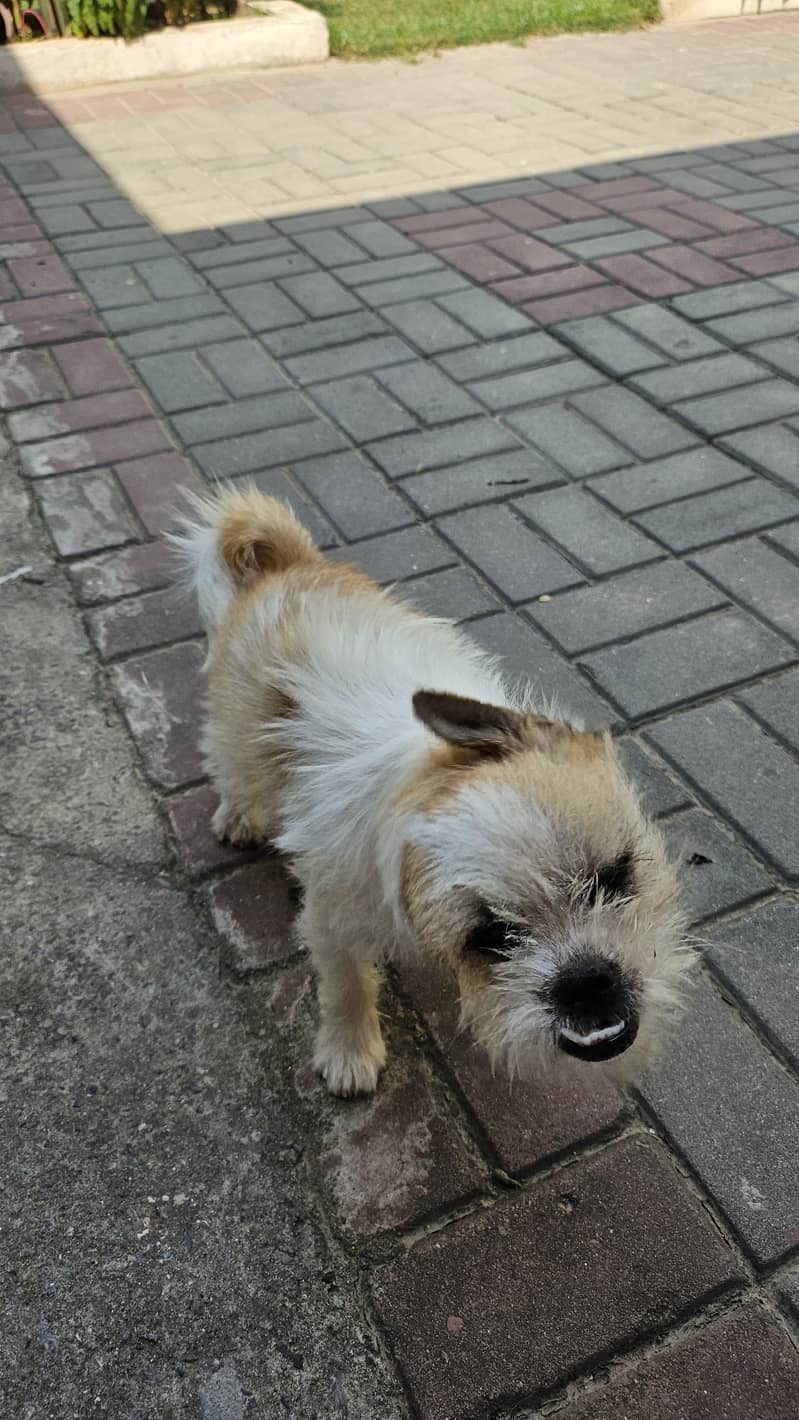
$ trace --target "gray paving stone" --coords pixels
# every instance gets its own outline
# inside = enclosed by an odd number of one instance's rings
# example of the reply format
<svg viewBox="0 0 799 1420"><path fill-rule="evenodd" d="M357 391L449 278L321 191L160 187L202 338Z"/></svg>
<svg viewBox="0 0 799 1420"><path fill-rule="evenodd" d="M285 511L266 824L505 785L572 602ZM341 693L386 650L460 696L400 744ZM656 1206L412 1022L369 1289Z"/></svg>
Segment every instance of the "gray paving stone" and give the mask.
<svg viewBox="0 0 799 1420"><path fill-rule="evenodd" d="M345 346L334 347L286 358L286 367L297 382L305 385L356 374L370 373L383 367L414 360L414 352L405 342L392 335L382 335L354 342Z"/></svg>
<svg viewBox="0 0 799 1420"><path fill-rule="evenodd" d="M481 343L440 358L438 362L451 377L461 382L472 381L554 362L567 356L568 352L548 334L537 331L491 343Z"/></svg>
<svg viewBox="0 0 799 1420"><path fill-rule="evenodd" d="M789 424L775 423L727 436L719 442L735 456L740 456L754 467L776 477L794 488L799 490L799 434Z"/></svg>
<svg viewBox="0 0 799 1420"><path fill-rule="evenodd" d="M151 294L146 285L139 278L130 264L110 268L92 269L81 272L81 280L95 305L103 311L118 307L139 305L150 301Z"/></svg>
<svg viewBox="0 0 799 1420"><path fill-rule="evenodd" d="M652 816L659 817L691 804L690 796L684 785L673 776L659 758L644 748L634 739L622 736L615 745L618 756L637 789L645 810Z"/></svg>
<svg viewBox="0 0 799 1420"><path fill-rule="evenodd" d="M174 426L184 443L194 445L228 437L268 430L314 418L314 411L301 395L290 389L263 396L254 396L176 415L173 419Z"/></svg>
<svg viewBox="0 0 799 1420"><path fill-rule="evenodd" d="M360 309L360 301L329 272L312 272L279 280L278 284L294 303L307 313L312 319L327 318L349 313Z"/></svg>
<svg viewBox="0 0 799 1420"><path fill-rule="evenodd" d="M605 475L592 481L591 487L622 513L630 513L697 493L708 492L719 487L745 480L749 477L749 469L714 448L705 446Z"/></svg>
<svg viewBox="0 0 799 1420"><path fill-rule="evenodd" d="M763 479L754 478L716 491L662 506L639 514L637 520L640 525L676 552L683 552L785 521L799 513L799 503L791 494L773 486Z"/></svg>
<svg viewBox="0 0 799 1420"><path fill-rule="evenodd" d="M306 319L304 312L274 283L258 283L240 286L225 292L225 299L250 329L258 333L304 323Z"/></svg>
<svg viewBox="0 0 799 1420"><path fill-rule="evenodd" d="M314 387L313 397L323 410L355 440L361 442L415 428L415 419L392 400L366 376L355 376L350 378L335 380Z"/></svg>
<svg viewBox="0 0 799 1420"><path fill-rule="evenodd" d="M243 335L242 323L227 314L170 324L152 330L143 330L121 338L117 342L121 349L132 358L175 350L195 350L207 342L227 340Z"/></svg>
<svg viewBox="0 0 799 1420"><path fill-rule="evenodd" d="M799 751L799 716L796 711L799 704L799 670L791 670L752 689L741 693L738 699L759 719L794 749Z"/></svg>
<svg viewBox="0 0 799 1420"><path fill-rule="evenodd" d="M174 352L146 357L137 362L137 371L163 410L173 412L224 401L227 397L225 391L199 363L195 356L188 352Z"/></svg>
<svg viewBox="0 0 799 1420"><path fill-rule="evenodd" d="M363 462L356 453L348 451L305 461L297 467L296 476L323 509L332 522L347 539L358 539L406 525L413 521L413 513L401 497L385 484L381 476Z"/></svg>
<svg viewBox="0 0 799 1420"><path fill-rule="evenodd" d="M562 548L567 555L593 575L600 576L661 557L663 552L656 544L604 507L584 488L571 486L532 494L514 501L514 505L522 515Z"/></svg>
<svg viewBox="0 0 799 1420"><path fill-rule="evenodd" d="M582 260L592 260L651 249L668 243L668 238L645 228L637 228L625 232L566 243L568 251Z"/></svg>
<svg viewBox="0 0 799 1420"><path fill-rule="evenodd" d="M769 891L773 885L767 872L729 831L725 832L719 822L707 812L695 808L675 813L664 825L668 849L678 873L681 900L690 924L696 925L717 914L730 911Z"/></svg>
<svg viewBox="0 0 799 1420"><path fill-rule="evenodd" d="M359 222L349 228L349 233L372 258L380 259L407 254L418 250L416 244L387 222L380 220L372 220L367 222Z"/></svg>
<svg viewBox="0 0 799 1420"><path fill-rule="evenodd" d="M664 364L665 358L663 352L655 351L607 317L601 315L565 322L553 328L554 332L610 373L617 376L626 376Z"/></svg>
<svg viewBox="0 0 799 1420"><path fill-rule="evenodd" d="M357 288L360 298L373 308L380 308L397 303L435 297L468 290L470 284L453 268L448 267L413 276L402 277L395 280L377 281Z"/></svg>
<svg viewBox="0 0 799 1420"><path fill-rule="evenodd" d="M443 429L422 430L417 433L401 435L367 445L367 452L382 469L393 478L451 464L453 458L465 460L496 452L518 448L520 441L495 421L486 417L464 421Z"/></svg>
<svg viewBox="0 0 799 1420"><path fill-rule="evenodd" d="M271 430L221 440L199 446L194 453L194 458L206 475L212 478L222 478L290 464L298 461L341 449L346 441L327 421L319 419Z"/></svg>
<svg viewBox="0 0 799 1420"><path fill-rule="evenodd" d="M295 234L294 243L323 267L331 268L363 261L364 257L363 249L354 242L344 231L336 229L325 230Z"/></svg>
<svg viewBox="0 0 799 1420"><path fill-rule="evenodd" d="M137 262L136 270L156 299L169 299L188 296L201 293L206 290L204 281L193 272L187 262L173 255L168 257L155 257Z"/></svg>
<svg viewBox="0 0 799 1420"><path fill-rule="evenodd" d="M736 993L758 1017L764 1030L777 1040L795 1064L799 1064L799 954L795 948L799 936L799 903L793 898L783 897L753 908L743 916L712 929L704 952Z"/></svg>
<svg viewBox="0 0 799 1420"><path fill-rule="evenodd" d="M750 347L751 354L794 380L799 379L799 340L794 336L789 336L779 339L757 343Z"/></svg>
<svg viewBox="0 0 799 1420"><path fill-rule="evenodd" d="M112 335L123 335L139 331L152 330L184 321L190 322L203 317L226 314L221 301L212 292L193 296L151 301L147 304L106 310L104 317L105 322Z"/></svg>
<svg viewBox="0 0 799 1420"><path fill-rule="evenodd" d="M568 718L588 728L597 729L618 722L615 713L568 662L548 645L540 635L524 620L507 611L482 618L470 627L470 635L490 653L500 658L512 682L532 683L539 698L543 710Z"/></svg>
<svg viewBox="0 0 799 1420"><path fill-rule="evenodd" d="M473 504L496 500L515 491L522 492L561 481L563 476L548 462L527 449L515 449L508 452L462 462L403 480L403 491L425 513L431 516Z"/></svg>
<svg viewBox="0 0 799 1420"><path fill-rule="evenodd" d="M665 405L721 391L767 378L770 372L744 355L732 353L676 364L634 377L630 383L656 403Z"/></svg>
<svg viewBox="0 0 799 1420"><path fill-rule="evenodd" d="M508 424L532 442L541 453L550 457L571 476L582 478L632 463L632 455L598 430L596 426L563 404L552 404L527 410L518 410L507 416Z"/></svg>
<svg viewBox="0 0 799 1420"><path fill-rule="evenodd" d="M329 228L346 227L371 218L371 213L364 207L355 206L330 209L275 219L272 225L280 231L290 235Z"/></svg>
<svg viewBox="0 0 799 1420"><path fill-rule="evenodd" d="M418 300L383 309L381 315L423 354L429 356L471 345L475 334L431 300Z"/></svg>
<svg viewBox="0 0 799 1420"><path fill-rule="evenodd" d="M723 347L707 333L700 331L664 306L649 303L616 313L613 318L625 328L648 342L673 360L690 360L722 351Z"/></svg>
<svg viewBox="0 0 799 1420"><path fill-rule="evenodd" d="M312 274L316 271L315 262L303 253L290 248L278 254L247 261L241 260L240 253L235 253L237 259L227 265L210 266L205 273L208 282L218 290L226 292L239 287L272 282L282 277L298 276L302 273Z"/></svg>
<svg viewBox="0 0 799 1420"><path fill-rule="evenodd" d="M403 583L399 590L402 597L429 615L459 621L497 610L498 604L496 599L471 571L463 567L452 567Z"/></svg>
<svg viewBox="0 0 799 1420"><path fill-rule="evenodd" d="M655 727L649 735L661 752L693 782L701 785L703 795L725 813L774 865L788 876L799 877L799 762L762 730L750 715L726 701L688 711ZM754 665L749 675L758 674Z"/></svg>
<svg viewBox="0 0 799 1420"><path fill-rule="evenodd" d="M769 422L799 412L799 387L785 380L767 379L761 383L702 398L685 400L675 405L675 411L682 418L707 435L713 437L753 425Z"/></svg>
<svg viewBox="0 0 799 1420"><path fill-rule="evenodd" d="M625 644L614 646L586 655L582 660L602 689L632 718L637 718L725 688L786 664L791 658L790 648L779 638L737 609L712 613L672 627L656 630Z"/></svg>
<svg viewBox="0 0 799 1420"><path fill-rule="evenodd" d="M411 253L401 256L365 261L340 272L340 278L347 286L362 287L371 283L386 283L443 269L443 263L435 253L414 249Z"/></svg>
<svg viewBox="0 0 799 1420"><path fill-rule="evenodd" d="M787 298L767 282L750 280L709 288L674 298L672 304L676 312L693 320L704 320L736 314L754 308L777 304Z"/></svg>
<svg viewBox="0 0 799 1420"><path fill-rule="evenodd" d="M437 303L481 338L489 340L497 339L531 329L533 324L530 318L487 291L471 288L440 297Z"/></svg>
<svg viewBox="0 0 799 1420"><path fill-rule="evenodd" d="M631 391L618 384L576 395L571 402L580 412L628 447L640 458L655 459L681 451L697 443L695 436L667 416L653 409L647 402Z"/></svg>
<svg viewBox="0 0 799 1420"><path fill-rule="evenodd" d="M440 519L438 527L511 602L520 602L547 592L578 584L584 579L583 574L555 550L550 547L506 506L491 506L469 510Z"/></svg>
<svg viewBox="0 0 799 1420"><path fill-rule="evenodd" d="M471 383L469 387L490 409L499 411L564 396L603 383L605 377L593 367L582 360L562 360L539 369L521 371Z"/></svg>
<svg viewBox="0 0 799 1420"><path fill-rule="evenodd" d="M799 521L786 527L769 532L768 541L776 545L799 562Z"/></svg>
<svg viewBox="0 0 799 1420"><path fill-rule="evenodd" d="M635 230L630 223L618 217L607 215L604 216L557 224L544 229L541 234L550 244L570 246L575 243L620 233L630 233Z"/></svg>
<svg viewBox="0 0 799 1420"><path fill-rule="evenodd" d="M294 249L287 237L267 232L254 240L225 242L208 249L202 249L191 256L192 265L203 271L210 271L231 266L235 264L248 265L254 261L292 254Z"/></svg>
<svg viewBox="0 0 799 1420"><path fill-rule="evenodd" d="M171 245L144 222L134 226L114 231L94 230L59 237L56 245L61 255L83 253L93 250L110 253L128 244L150 242L171 251Z"/></svg>
<svg viewBox="0 0 799 1420"><path fill-rule="evenodd" d="M681 562L668 561L622 575L601 583L561 594L545 602L535 601L525 608L527 612L568 654L576 654L659 627L726 604L726 596Z"/></svg>
<svg viewBox="0 0 799 1420"><path fill-rule="evenodd" d="M673 1140L686 1155L747 1246L761 1262L774 1261L796 1241L796 1138L785 1122L799 1118L799 1083L785 1072L744 1025L738 1015L706 982L699 982L679 1027L680 1050L667 1051L642 1084L644 1095Z"/></svg>
<svg viewBox="0 0 799 1420"><path fill-rule="evenodd" d="M280 359L324 349L334 348L372 336L386 334L386 325L375 313L368 311L359 311L350 315L309 322L261 332L262 342L271 353Z"/></svg>
<svg viewBox="0 0 799 1420"><path fill-rule="evenodd" d="M133 242L108 248L93 248L88 250L62 254L71 269L79 273L86 271L96 271L105 267L116 267L122 264L132 264L159 257L172 257L172 250L166 241L149 240L144 238L138 242ZM180 293L172 291L172 295Z"/></svg>
<svg viewBox="0 0 799 1420"><path fill-rule="evenodd" d="M425 362L419 360L376 371L375 377L397 401L401 402L420 423L430 425L461 419L480 412L480 406L466 391L452 381L441 371Z"/></svg>
<svg viewBox="0 0 799 1420"><path fill-rule="evenodd" d="M768 307L751 310L742 313L715 319L709 322L709 329L734 346L751 344L756 342L799 332L799 301L792 300Z"/></svg>
<svg viewBox="0 0 799 1420"><path fill-rule="evenodd" d="M240 339L204 346L198 352L204 362L214 373L234 398L245 398L252 395L271 393L286 387L286 379L276 364L265 352L261 344L256 339Z"/></svg>
<svg viewBox="0 0 799 1420"><path fill-rule="evenodd" d="M66 557L89 553L116 546L141 536L141 529L112 472L106 469L96 469L85 473L47 479L41 482L37 494L41 510L54 545L61 556Z"/></svg>
<svg viewBox="0 0 799 1420"><path fill-rule="evenodd" d="M450 547L431 528L415 526L361 541L354 547L341 548L333 556L333 561L356 562L361 569L380 583L388 585L452 566L458 561Z"/></svg>
<svg viewBox="0 0 799 1420"><path fill-rule="evenodd" d="M735 542L701 554L694 559L696 565L729 593L736 600L743 603L788 636L799 639L799 567L758 539L753 538ZM799 700L796 701L796 718L799 725Z"/></svg>

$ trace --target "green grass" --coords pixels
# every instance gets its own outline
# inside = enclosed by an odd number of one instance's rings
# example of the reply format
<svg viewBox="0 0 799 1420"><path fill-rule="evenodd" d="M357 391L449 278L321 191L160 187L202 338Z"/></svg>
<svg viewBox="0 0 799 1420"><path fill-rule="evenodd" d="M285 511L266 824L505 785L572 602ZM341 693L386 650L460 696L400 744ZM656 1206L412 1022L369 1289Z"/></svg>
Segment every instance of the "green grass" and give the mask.
<svg viewBox="0 0 799 1420"><path fill-rule="evenodd" d="M657 20L659 13L657 0L303 0L323 14L328 21L332 53L340 57L361 58L411 54L422 51L496 41L514 41L532 34L542 35L574 31L629 29Z"/></svg>

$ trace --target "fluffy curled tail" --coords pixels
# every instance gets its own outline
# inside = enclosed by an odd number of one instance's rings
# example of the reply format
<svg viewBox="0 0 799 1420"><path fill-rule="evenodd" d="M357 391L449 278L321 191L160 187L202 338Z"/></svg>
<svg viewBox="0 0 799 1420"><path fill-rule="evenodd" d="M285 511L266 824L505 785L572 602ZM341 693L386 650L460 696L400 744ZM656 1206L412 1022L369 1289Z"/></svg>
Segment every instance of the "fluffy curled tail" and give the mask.
<svg viewBox="0 0 799 1420"><path fill-rule="evenodd" d="M240 490L224 489L206 496L187 494L196 516L184 518L181 532L171 536L169 540L178 551L185 569L185 581L196 596L201 618L206 631L213 631L221 622L238 590L265 573L284 571L297 563L315 560L321 556L308 533L287 505L250 487Z"/></svg>

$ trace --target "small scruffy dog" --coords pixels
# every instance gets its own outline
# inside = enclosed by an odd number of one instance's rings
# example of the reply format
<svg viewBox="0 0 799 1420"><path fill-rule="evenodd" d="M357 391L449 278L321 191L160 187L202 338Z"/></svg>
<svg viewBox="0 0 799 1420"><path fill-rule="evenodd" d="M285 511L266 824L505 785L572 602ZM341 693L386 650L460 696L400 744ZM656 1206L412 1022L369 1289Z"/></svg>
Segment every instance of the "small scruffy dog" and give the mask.
<svg viewBox="0 0 799 1420"><path fill-rule="evenodd" d="M394 599L357 568L326 560L287 506L250 488L201 499L177 542L184 556L208 638L209 711L204 750L221 801L212 823L218 835L238 844L270 842L287 855L305 890L301 929L318 974L320 1013L315 1063L333 1094L373 1092L386 1057L379 1019L377 961L413 951L448 961L458 978L463 1019L494 1060L502 1060L513 1076L564 1059L609 1063L616 1078L629 1078L646 1057L688 960L672 874L659 833L644 815L606 733L586 732L534 710L529 696L510 691L494 661L449 622L429 618Z"/></svg>

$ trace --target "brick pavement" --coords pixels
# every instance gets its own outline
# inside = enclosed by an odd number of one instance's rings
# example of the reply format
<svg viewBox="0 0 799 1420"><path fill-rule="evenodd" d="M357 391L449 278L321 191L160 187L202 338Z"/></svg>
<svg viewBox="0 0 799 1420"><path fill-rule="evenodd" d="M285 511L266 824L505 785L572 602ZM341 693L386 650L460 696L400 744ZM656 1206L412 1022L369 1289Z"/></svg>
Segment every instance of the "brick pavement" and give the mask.
<svg viewBox="0 0 799 1420"><path fill-rule="evenodd" d="M427 1420L548 1413L558 1403L565 1417L794 1417L799 1393L797 973L799 560L799 147L776 100L767 137L498 180L491 159L479 184L376 200L267 218L164 236L130 205L41 102L14 99L2 119L0 405L48 529L172 832L178 870L191 881L219 931L222 969L250 995L253 1030L289 1057L331 1226L354 1256L413 1413ZM476 637L592 723L609 723L680 859L690 913L704 944L699 981L677 1045L629 1100L599 1089L503 1087L461 1036L447 996L420 970L391 981L386 998L391 1062L376 1100L343 1106L325 1099L308 1068L313 993L291 934L293 893L275 861L218 846L207 827L211 801L197 749L202 651L194 610L173 597L161 532L172 524L179 487L242 474L291 501L319 541L433 612L466 620Z"/></svg>

